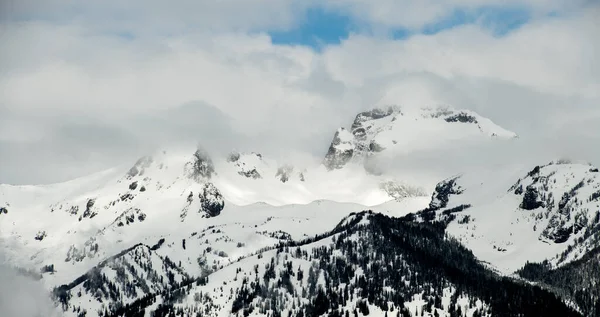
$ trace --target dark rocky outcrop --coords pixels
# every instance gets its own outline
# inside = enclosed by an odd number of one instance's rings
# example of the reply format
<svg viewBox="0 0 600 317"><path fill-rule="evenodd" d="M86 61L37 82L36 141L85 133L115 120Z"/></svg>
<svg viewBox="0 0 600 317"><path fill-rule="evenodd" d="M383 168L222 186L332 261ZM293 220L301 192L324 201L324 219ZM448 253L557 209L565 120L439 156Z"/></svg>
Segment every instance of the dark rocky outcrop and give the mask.
<svg viewBox="0 0 600 317"><path fill-rule="evenodd" d="M534 210L541 207L544 207L544 203L539 199L539 194L538 190L534 187L530 186L528 186L525 191L523 197L523 199L519 207L522 209L527 210ZM518 192L517 190L516 193Z"/></svg>
<svg viewBox="0 0 600 317"><path fill-rule="evenodd" d="M214 184L210 183L205 183L199 195L201 206L201 212L205 212L207 214L212 217L219 215L224 208L225 203L222 195L218 189Z"/></svg>
<svg viewBox="0 0 600 317"><path fill-rule="evenodd" d="M208 153L202 149L198 149L193 155L193 160L185 166L190 176L197 181L204 179L210 179L215 172L214 164Z"/></svg>
<svg viewBox="0 0 600 317"><path fill-rule="evenodd" d="M460 195L465 191L456 183L459 177L455 177L443 181L437 184L432 197L431 201L429 205L429 209L439 209L444 208L448 205L449 199L451 195Z"/></svg>
<svg viewBox="0 0 600 317"><path fill-rule="evenodd" d="M462 112L449 116L444 119L446 122L453 123L457 123L455 122L462 123L478 123L477 119L473 116L463 112Z"/></svg>
<svg viewBox="0 0 600 317"><path fill-rule="evenodd" d="M139 182L135 181L133 182L129 185L129 189L131 190L135 190L137 188L138 184L138 183Z"/></svg>
<svg viewBox="0 0 600 317"><path fill-rule="evenodd" d="M34 238L34 239L38 241L42 241L47 235L46 231L39 231Z"/></svg>
<svg viewBox="0 0 600 317"><path fill-rule="evenodd" d="M92 210L93 207L95 203L95 199L91 198L90 200L89 198L86 204L86 208L83 214L82 215L83 218L88 218L86 217L92 218L98 214Z"/></svg>
<svg viewBox="0 0 600 317"><path fill-rule="evenodd" d="M239 171L238 174L244 176L248 178L257 179L258 179L262 178L261 174L258 172L256 168L253 168L253 169L246 171Z"/></svg>

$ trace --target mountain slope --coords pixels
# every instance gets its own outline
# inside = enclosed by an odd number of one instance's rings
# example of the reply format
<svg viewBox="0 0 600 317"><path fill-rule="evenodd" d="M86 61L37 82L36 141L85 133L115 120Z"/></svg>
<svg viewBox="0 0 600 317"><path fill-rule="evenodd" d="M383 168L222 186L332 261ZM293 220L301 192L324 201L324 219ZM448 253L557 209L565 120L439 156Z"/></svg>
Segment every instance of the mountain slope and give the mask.
<svg viewBox="0 0 600 317"><path fill-rule="evenodd" d="M597 169L589 165L554 163L526 170L495 168L483 173L468 173L439 182L430 199L421 187L411 186L387 175L376 175L362 165L367 159L429 149L515 138L514 134L473 113L449 108L423 109L388 108L359 113L350 131L340 129L323 164L304 168L274 161L260 154L231 152L227 157L215 157L203 150L164 151L140 159L132 166L125 166L60 184L40 186L0 186L0 245L12 264L36 271L68 316L94 315L161 316L174 309L207 316L286 314L310 316L352 313L377 315L398 314L454 316L463 312L470 316L535 316L536 312L553 311L577 315L548 292L499 275L509 276L528 262L550 261L545 273L575 264L598 245L600 184ZM580 283L567 290L554 278L544 280L531 277L575 304L573 306L587 313L596 293L584 291L595 284ZM398 219L368 213L351 214L367 208ZM571 271L567 275L582 280Z"/></svg>
<svg viewBox="0 0 600 317"><path fill-rule="evenodd" d="M276 249L264 251L219 270L209 276L164 295L142 300L127 310L126 316L134 316L136 311L155 312L155 316L165 316L170 312L178 312L187 315L222 316L343 316L349 313L359 316L399 315L404 316L491 316L538 316L542 315L579 316L579 314L566 306L554 295L535 286L498 276L481 265L470 252L454 240L445 238L443 226L433 224L419 223L363 212L347 217L330 232L304 241L282 243Z"/></svg>
<svg viewBox="0 0 600 317"><path fill-rule="evenodd" d="M330 170L339 169L350 163L362 164L367 157L374 156L382 156L393 157L404 154L433 149L441 150L450 145L454 146L458 143L465 144L493 139L511 139L517 137L514 133L506 130L496 125L490 120L468 110L457 110L445 105L433 108L406 108L395 106L385 108L378 108L360 113L356 117L350 128L339 128L335 134L324 160L324 165Z"/></svg>
<svg viewBox="0 0 600 317"><path fill-rule="evenodd" d="M0 217L0 243L11 263L42 272L42 282L50 289L63 285L57 295L63 302L70 297L69 311L77 310L96 311L103 304L130 303L144 298L152 292L166 291L178 283L215 271L261 249L292 239L300 239L326 231L350 212L364 209L363 205L312 199L320 197L338 197L350 200L361 199L387 202L373 209L397 213L394 207L405 207L406 212L418 210L426 201L425 197L407 198L399 202L393 199L412 195L403 186L397 187L386 178L377 178L363 174L346 177L347 170L331 174L331 179L317 172L328 173L321 167L309 171L303 181L298 174L288 173L288 180L283 182L276 165L255 154L242 154L235 160L214 160L204 151L191 152L185 155L162 152L154 156L141 158L131 168L118 168L62 184L43 186L16 186L0 185L0 199L5 207ZM287 203L283 206L274 206L256 201L276 199ZM245 172L249 166L261 174L263 178L248 177ZM304 205L289 203L294 200L312 202ZM320 193L328 186L334 187L328 192ZM239 206L231 201L247 203ZM362 189L363 195L353 195ZM348 187L341 187L342 179ZM152 248L160 242L160 248ZM380 185L386 179L386 186Z"/></svg>
<svg viewBox="0 0 600 317"><path fill-rule="evenodd" d="M486 174L465 174L448 179L438 184L428 208L419 214L424 219L436 219L448 222L448 233L456 237L474 252L477 257L492 264L496 268L508 274L522 267L527 261L540 262L548 259L555 265L560 265L579 258L598 245L600 238L600 193L600 175L597 168L590 165L560 162L554 162L549 164L536 167L528 171L520 169L510 170L505 169L491 170Z"/></svg>
<svg viewBox="0 0 600 317"><path fill-rule="evenodd" d="M550 289L578 305L585 316L596 316L600 315L600 246L586 253L583 257L579 259L557 268L552 268L548 261L540 263L528 263L516 273L520 276Z"/></svg>

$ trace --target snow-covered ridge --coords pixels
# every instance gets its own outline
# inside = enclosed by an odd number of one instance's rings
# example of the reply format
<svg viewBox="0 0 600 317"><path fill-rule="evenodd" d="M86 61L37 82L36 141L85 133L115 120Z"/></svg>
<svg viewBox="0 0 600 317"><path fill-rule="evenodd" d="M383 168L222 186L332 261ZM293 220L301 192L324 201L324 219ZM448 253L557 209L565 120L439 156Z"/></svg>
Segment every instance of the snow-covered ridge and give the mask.
<svg viewBox="0 0 600 317"><path fill-rule="evenodd" d="M146 156L129 166L123 166L65 183L42 186L20 186L0 185L0 242L7 257L16 264L37 267L54 264L57 271L45 280L49 287L85 272L103 258L137 243L154 243L160 237L173 234L189 234L215 221L226 223L239 221L238 210L266 210L270 216L285 212L286 208L306 210L312 214L320 204L347 208L340 215L387 202L401 204L403 199L418 196L423 192L384 177L375 177L364 172L350 170L327 172L322 165L300 172L291 167L284 167L256 154L242 154L235 160L210 156L207 152L191 150L187 151L160 151L151 156ZM264 177L255 178L240 174L250 166Z"/></svg>
<svg viewBox="0 0 600 317"><path fill-rule="evenodd" d="M341 128L336 131L323 163L329 170L342 168L349 162L361 163L369 156L385 154L389 156L436 148L442 145L457 142L461 143L489 139L513 139L517 135L498 126L489 119L483 117L472 111L454 109L449 106L441 106L430 108L404 108L397 105L384 108L378 108L360 113L356 117L350 128Z"/></svg>
<svg viewBox="0 0 600 317"><path fill-rule="evenodd" d="M490 169L488 173L465 173L440 182L430 198L424 190L385 175L374 175L366 172L361 160L376 155L388 155L474 140L512 139L514 135L472 112L447 108L406 109L392 107L360 113L351 128L338 130L324 164L305 167L294 166L273 160L258 153L232 153L221 158L201 149L157 152L134 163L64 183L45 186L0 186L0 245L12 263L39 270L48 289L63 285L71 285L68 296L72 296L68 313L76 316L76 308L86 309L91 314L107 309L112 302L132 303L148 299L151 293L169 292L198 277L209 275L211 282L195 279L194 289L204 292L203 297L185 296L184 302L191 306L208 298L206 308L223 316L231 315L232 294L250 284L241 275L252 274L254 265L260 264L261 275L266 273L264 255L278 257L274 246L305 240L357 220L355 213L367 209L397 217L420 210L419 216L448 222L447 231L471 249L477 257L503 273L510 274L528 261L542 261L550 257L556 266L578 258L599 242L600 181L597 169L589 165L557 162L524 170ZM303 248L308 252L335 245L333 235ZM423 313L424 296L415 293L406 305ZM309 268L306 256L295 259L293 265ZM450 303L450 291L437 292ZM444 304L437 313L446 316L448 306ZM371 225L367 218L361 218L358 225ZM384 314L377 306L371 306L371 311ZM346 308L361 305L359 298ZM478 308L485 308L485 302L479 301ZM87 280L74 284L83 275ZM283 261L278 269L287 270ZM299 293L305 287L296 284ZM160 301L151 305L155 310Z"/></svg>
<svg viewBox="0 0 600 317"><path fill-rule="evenodd" d="M231 164L238 175L253 179L272 178L276 178L283 183L296 180L299 181L304 182L306 169L300 170L293 166L288 164L279 164L275 161L264 157L262 154L253 152L247 153L240 153L235 151L228 154L226 161Z"/></svg>
<svg viewBox="0 0 600 317"><path fill-rule="evenodd" d="M597 168L588 164L582 164L558 161L525 170L512 171L508 170L491 171L486 175L479 174L475 175L467 174L448 179L437 185L429 207L422 215L426 218L434 217L449 222L448 232L457 237L481 259L494 264L497 268L506 273L514 272L527 262L539 262L550 258L555 265L560 265L579 258L599 244L600 238L600 174Z"/></svg>

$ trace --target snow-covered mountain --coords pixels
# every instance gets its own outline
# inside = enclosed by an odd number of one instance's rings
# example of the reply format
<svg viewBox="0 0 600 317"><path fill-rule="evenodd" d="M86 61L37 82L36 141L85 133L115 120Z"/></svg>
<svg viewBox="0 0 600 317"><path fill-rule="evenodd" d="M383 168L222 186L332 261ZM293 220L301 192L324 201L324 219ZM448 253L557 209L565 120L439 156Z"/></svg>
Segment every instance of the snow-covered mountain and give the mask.
<svg viewBox="0 0 600 317"><path fill-rule="evenodd" d="M343 316L349 313L361 316L384 316L390 314L405 316L435 315L440 316L455 316L526 315L558 313L564 316L576 316L576 312L563 305L553 294L536 287L501 278L488 271L464 248L456 241L445 240L442 228L387 217L369 212L362 212L346 217L330 231L309 239L288 242L248 257L188 286L180 287L167 298L163 296L147 302L152 308L165 313L171 311L191 315L199 313L208 316L331 316ZM508 287L513 287L514 292L503 292Z"/></svg>
<svg viewBox="0 0 600 317"><path fill-rule="evenodd" d="M470 110L460 110L447 106L440 106L428 108L417 108L394 106L383 108L376 108L372 110L359 113L356 117L350 128L343 127L338 129L335 134L324 160L324 165L330 170L342 168L351 162L361 164L370 156L382 156L392 157L402 154L412 153L424 150L438 149L459 143L463 144L491 139L515 139L517 135L498 126L489 119L483 117Z"/></svg>
<svg viewBox="0 0 600 317"><path fill-rule="evenodd" d="M50 289L60 286L70 294L68 310L79 308L94 312L115 303L126 304L212 271L216 271L244 256L288 240L310 237L331 229L342 217L364 209L367 205L386 213L416 211L428 202L421 189L412 189L385 177L376 177L360 171L347 170L329 173L322 165L296 171L293 166L282 166L255 153L233 153L227 157L214 158L202 150L183 153L164 151L140 159L129 167L120 167L64 183L40 186L22 186L0 185L1 214L0 219L0 244L11 263L41 273L43 283ZM100 292L81 297L75 295L90 292L99 281L106 286Z"/></svg>
<svg viewBox="0 0 600 317"><path fill-rule="evenodd" d="M422 219L437 219L448 223L447 232L456 237L466 246L472 250L478 258L491 264L497 269L508 274L517 270L528 262L541 262L548 259L555 267L580 258L600 243L600 174L597 168L588 164L557 161L544 165L536 166L530 170L514 169L491 170L486 174L465 174L450 178L439 183L433 195L429 207L419 213Z"/></svg>
<svg viewBox="0 0 600 317"><path fill-rule="evenodd" d="M32 275L39 277L67 316L150 316L164 316L173 309L191 316L271 315L320 316L323 308L327 314L384 315L388 314L456 316L457 310L471 316L509 315L520 310L525 316L536 316L536 310L563 311L565 316L578 315L550 293L506 278L529 262L548 262L553 270L589 257L587 252L598 246L600 183L597 169L588 165L559 162L527 169L492 168L486 173L467 173L440 182L432 193L394 177L367 172L362 163L369 157L432 149L450 144L513 139L517 136L470 111L445 108L404 109L395 107L359 113L350 131L338 130L323 164L299 167L276 161L255 152L245 153L233 152L221 158L201 149L167 150L140 158L137 162L60 184L37 186L0 185L0 247L12 265L28 269ZM593 311L566 292L570 305L581 312ZM498 286L496 290L485 292L480 281ZM508 287L515 293L495 292ZM532 293L539 300L531 304Z"/></svg>

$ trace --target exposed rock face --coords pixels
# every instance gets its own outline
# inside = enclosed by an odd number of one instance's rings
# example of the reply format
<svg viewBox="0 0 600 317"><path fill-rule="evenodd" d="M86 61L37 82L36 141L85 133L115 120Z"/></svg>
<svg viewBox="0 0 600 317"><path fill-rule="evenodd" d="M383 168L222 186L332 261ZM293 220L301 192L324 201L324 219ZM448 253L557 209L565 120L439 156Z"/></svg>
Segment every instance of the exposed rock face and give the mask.
<svg viewBox="0 0 600 317"><path fill-rule="evenodd" d="M473 123L477 124L478 123L477 118L464 112L458 112L460 113L453 114L449 116L444 119L446 122L455 123L453 122L466 123Z"/></svg>
<svg viewBox="0 0 600 317"><path fill-rule="evenodd" d="M204 179L210 179L215 172L214 165L212 160L209 155L206 151L202 149L198 149L193 155L193 161L186 165L186 169L189 176L197 181L200 181Z"/></svg>
<svg viewBox="0 0 600 317"><path fill-rule="evenodd" d="M97 215L97 212L93 211L92 208L93 208L95 203L95 199L91 198L93 199L88 199L87 203L86 204L86 208L83 214L82 213L82 218L88 218L86 217L92 218Z"/></svg>
<svg viewBox="0 0 600 317"><path fill-rule="evenodd" d="M279 167L276 174L276 178L278 178L282 183L286 183L290 179L291 175L292 174L294 169L292 166L286 165L285 166Z"/></svg>
<svg viewBox="0 0 600 317"><path fill-rule="evenodd" d="M214 184L210 183L205 183L199 195L201 206L201 212L205 212L212 217L218 216L224 208L224 199L222 195L218 189Z"/></svg>
<svg viewBox="0 0 600 317"><path fill-rule="evenodd" d="M154 159L150 156L144 156L137 161L132 168L128 171L127 176L131 178L137 176L142 176L144 173L146 168L147 168L152 164L153 160Z"/></svg>
<svg viewBox="0 0 600 317"><path fill-rule="evenodd" d="M262 178L261 174L258 172L256 168L251 169L246 171L239 171L238 174L246 177L254 179L258 179Z"/></svg>
<svg viewBox="0 0 600 317"><path fill-rule="evenodd" d="M516 137L514 133L507 131L496 125L488 119L482 117L471 111L465 110L456 110L446 106L442 106L434 108L409 108L405 109L397 106L389 106L359 113L356 117L349 130L342 128L337 130L325 157L324 164L329 170L339 169L352 160L363 165L369 157L378 155L383 152L392 154L396 151L403 152L415 150L436 148L449 142L454 142L468 138L497 138L510 139Z"/></svg>
<svg viewBox="0 0 600 317"><path fill-rule="evenodd" d="M539 200L539 194L538 190L534 187L530 186L528 186L525 191L522 202L519 207L525 210L534 210L536 209L544 206L543 202ZM519 190L515 191L519 193ZM522 187L518 188L522 189Z"/></svg>
<svg viewBox="0 0 600 317"><path fill-rule="evenodd" d="M396 200L399 201L405 198L410 197L424 196L426 195L424 190L420 188L412 187L405 185L399 184L393 181L388 181L380 184L380 188L384 190L388 195L392 197Z"/></svg>
<svg viewBox="0 0 600 317"><path fill-rule="evenodd" d="M354 158L359 161L369 154L383 151L386 148L373 139L374 122L380 123L379 120L395 115L403 115L398 107L389 107L387 108L377 108L372 110L359 113L355 118L350 131L343 128L338 129L333 139L325 159L324 164L328 170L339 169L344 166Z"/></svg>
<svg viewBox="0 0 600 317"><path fill-rule="evenodd" d="M519 207L532 213L543 228L540 238L557 243L564 243L574 236L580 236L583 232L583 239L596 235L600 232L600 226L594 220L599 212L597 205L600 200L600 180L594 171L595 167L591 167L581 164L573 164L565 162L557 162L542 166L537 166L529 172L523 179L519 179L508 191L523 197Z"/></svg>
<svg viewBox="0 0 600 317"><path fill-rule="evenodd" d="M463 193L463 188L457 184L457 179L460 177L455 177L443 181L437 184L432 197L429 207L431 209L436 209L445 208L448 204L451 195L459 195Z"/></svg>
<svg viewBox="0 0 600 317"><path fill-rule="evenodd" d="M245 177L253 179L260 179L268 175L268 171L270 170L270 166L268 160L264 159L262 155L259 153L252 152L248 153L243 153L233 152L227 156L227 162L233 165L238 174Z"/></svg>
<svg viewBox="0 0 600 317"><path fill-rule="evenodd" d="M8 209L5 207L0 207L0 215L4 214L8 214Z"/></svg>
<svg viewBox="0 0 600 317"><path fill-rule="evenodd" d="M129 189L131 190L135 190L137 188L138 184L138 182L136 181L134 182L133 182L129 185Z"/></svg>
<svg viewBox="0 0 600 317"><path fill-rule="evenodd" d="M352 125L352 129L353 133L356 131L361 131L357 133L363 133L359 128L363 127L363 123L367 121L381 119L390 116L396 112L401 114L400 108L394 107L389 107L385 109L378 108L368 111L362 112L357 115Z"/></svg>
<svg viewBox="0 0 600 317"><path fill-rule="evenodd" d="M347 130L341 127L335 134L324 161L323 164L330 170L342 168L344 165L352 159L354 152L354 141L353 143L354 136Z"/></svg>
<svg viewBox="0 0 600 317"><path fill-rule="evenodd" d="M38 241L42 241L47 235L46 231L39 231L34 238L34 239Z"/></svg>

